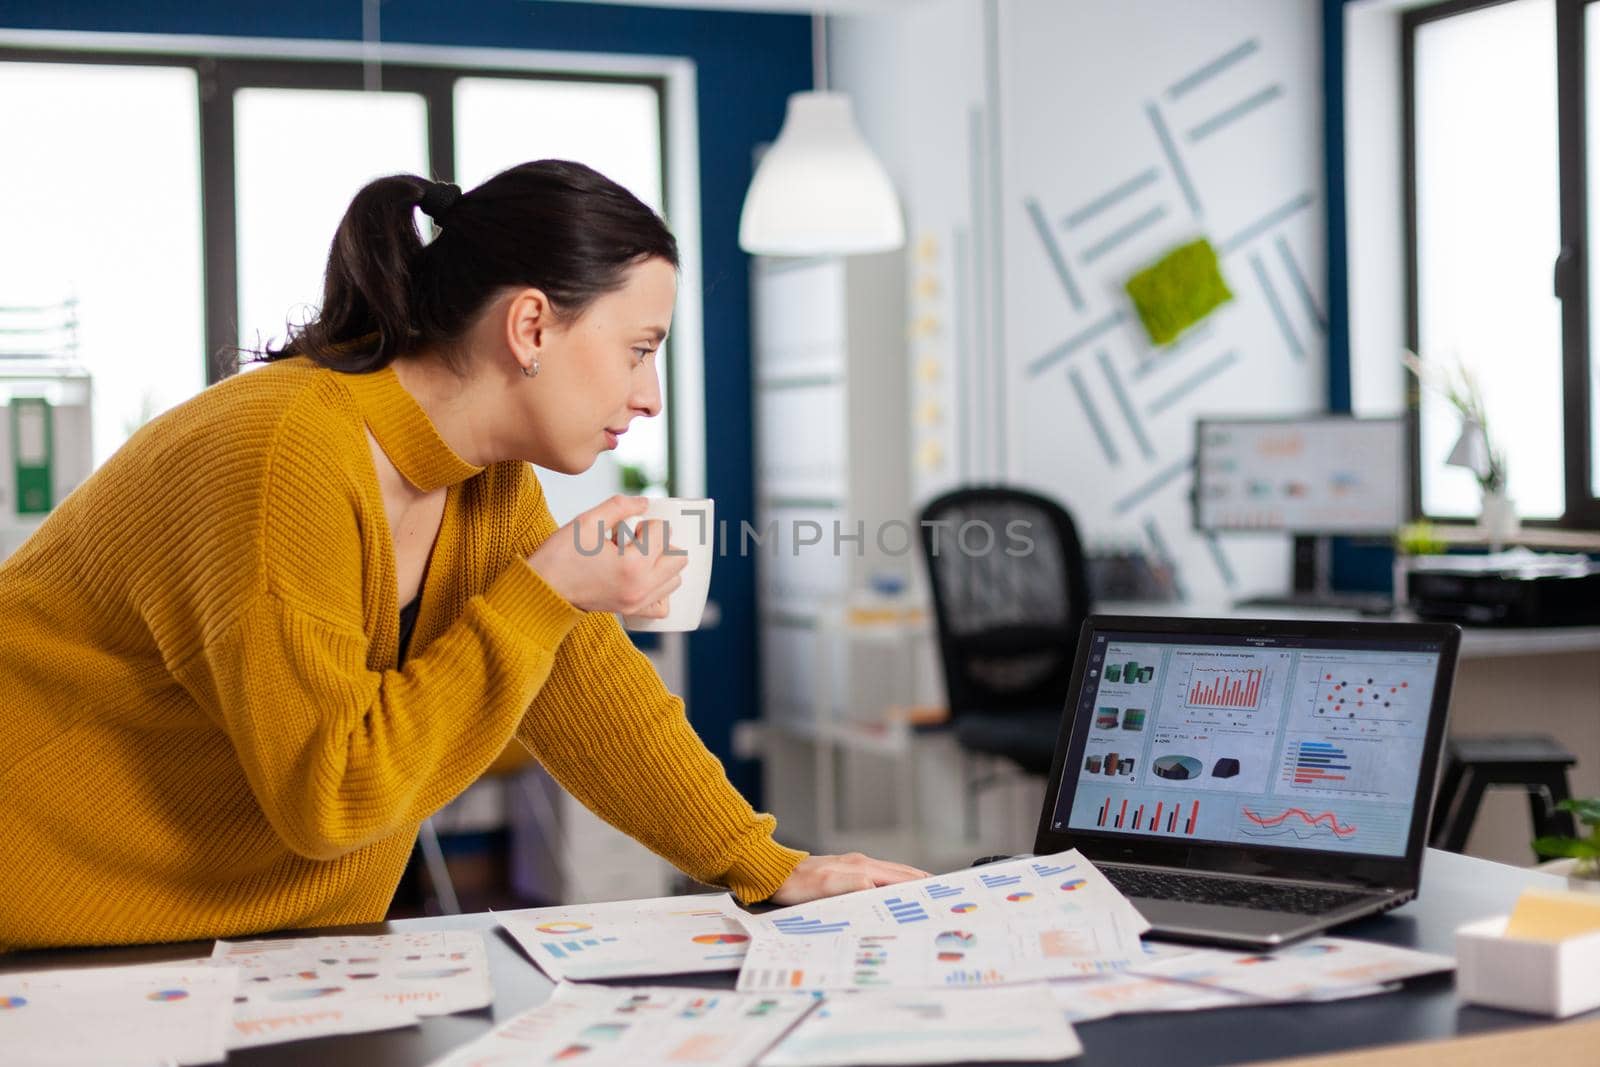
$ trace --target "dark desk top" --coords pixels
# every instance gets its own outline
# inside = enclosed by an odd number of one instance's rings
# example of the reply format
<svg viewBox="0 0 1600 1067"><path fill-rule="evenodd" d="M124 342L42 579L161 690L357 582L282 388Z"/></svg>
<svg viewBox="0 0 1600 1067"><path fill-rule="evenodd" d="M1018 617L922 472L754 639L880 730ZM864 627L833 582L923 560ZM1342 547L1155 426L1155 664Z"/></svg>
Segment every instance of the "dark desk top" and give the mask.
<svg viewBox="0 0 1600 1067"><path fill-rule="evenodd" d="M1072 1065L1138 1064L1187 1065L1227 1064L1345 1050L1381 1044L1438 1039L1540 1023L1538 1017L1462 1004L1455 997L1451 975L1413 979L1397 992L1347 1001L1114 1017L1077 1026L1086 1053ZM484 931L496 1000L491 1010L425 1019L418 1027L233 1051L228 1064L263 1067L378 1064L396 1067L426 1064L546 998L552 985L486 913L343 928L336 932L377 933L410 929L475 929ZM1562 887L1565 881L1548 875L1430 849L1418 900L1387 914L1355 923L1334 933L1453 955L1455 927L1469 920L1507 912L1521 891L1529 886ZM32 952L0 957L0 972L68 966L126 964L209 956L211 942L186 944ZM616 983L732 987L732 974ZM301 934L328 934L335 930L314 930Z"/></svg>

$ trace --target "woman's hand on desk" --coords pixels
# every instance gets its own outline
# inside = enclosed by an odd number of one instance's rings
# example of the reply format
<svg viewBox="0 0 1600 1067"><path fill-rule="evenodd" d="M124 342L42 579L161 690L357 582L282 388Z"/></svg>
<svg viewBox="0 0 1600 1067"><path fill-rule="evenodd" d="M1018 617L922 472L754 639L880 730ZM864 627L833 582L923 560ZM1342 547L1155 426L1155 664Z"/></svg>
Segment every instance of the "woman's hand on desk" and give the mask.
<svg viewBox="0 0 1600 1067"><path fill-rule="evenodd" d="M528 559L528 563L558 595L580 610L611 612L646 618L665 618L670 594L681 585L681 573L689 561L686 552L669 552L664 523L654 520L639 525L633 536L619 539L618 533L625 521L643 514L649 504L646 498L616 495L557 530Z"/></svg>
<svg viewBox="0 0 1600 1067"><path fill-rule="evenodd" d="M792 905L841 894L928 877L928 873L906 865L873 859L857 852L843 855L815 855L802 860L788 878L770 898L770 902L777 905Z"/></svg>

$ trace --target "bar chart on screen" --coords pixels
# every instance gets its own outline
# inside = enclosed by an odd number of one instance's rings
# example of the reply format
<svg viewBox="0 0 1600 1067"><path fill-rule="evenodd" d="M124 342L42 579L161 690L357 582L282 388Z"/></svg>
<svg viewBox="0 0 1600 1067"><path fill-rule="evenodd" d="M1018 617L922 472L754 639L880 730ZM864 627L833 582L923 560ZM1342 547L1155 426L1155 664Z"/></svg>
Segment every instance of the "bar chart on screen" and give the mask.
<svg viewBox="0 0 1600 1067"><path fill-rule="evenodd" d="M1168 727L1209 725L1236 728L1256 728L1275 714L1281 706L1285 686L1290 678L1291 654L1280 650L1183 651L1173 655L1159 720Z"/></svg>
<svg viewBox="0 0 1600 1067"><path fill-rule="evenodd" d="M1321 798L1325 804L1328 800L1371 800L1392 801L1409 797L1413 789L1423 739L1407 737L1349 736L1319 733L1293 734L1286 738L1275 792L1303 798Z"/></svg>
<svg viewBox="0 0 1600 1067"><path fill-rule="evenodd" d="M1116 798L1108 795L1097 808L1093 824L1094 828L1146 833L1155 833L1194 836L1199 823L1201 800L1143 800L1127 797Z"/></svg>

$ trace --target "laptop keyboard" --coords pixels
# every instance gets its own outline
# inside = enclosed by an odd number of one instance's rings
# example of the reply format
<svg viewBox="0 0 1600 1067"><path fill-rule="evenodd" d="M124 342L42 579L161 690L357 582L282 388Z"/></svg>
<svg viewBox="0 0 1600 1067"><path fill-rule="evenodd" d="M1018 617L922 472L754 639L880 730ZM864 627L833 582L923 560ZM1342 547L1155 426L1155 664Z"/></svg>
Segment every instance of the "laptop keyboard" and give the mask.
<svg viewBox="0 0 1600 1067"><path fill-rule="evenodd" d="M1118 889L1128 896L1248 908L1267 911L1312 915L1324 914L1360 901L1371 899L1368 893L1273 883L1266 883L1124 867L1106 866L1100 869Z"/></svg>

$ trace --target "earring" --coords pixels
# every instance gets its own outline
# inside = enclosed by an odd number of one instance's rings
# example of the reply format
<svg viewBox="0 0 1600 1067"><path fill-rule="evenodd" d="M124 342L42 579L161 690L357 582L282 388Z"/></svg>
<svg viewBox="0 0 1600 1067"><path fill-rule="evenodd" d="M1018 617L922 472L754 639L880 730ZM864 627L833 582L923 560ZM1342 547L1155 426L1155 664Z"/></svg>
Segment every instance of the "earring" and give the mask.
<svg viewBox="0 0 1600 1067"><path fill-rule="evenodd" d="M530 378L536 377L540 370L540 363L536 357L529 364L522 367L522 372L525 377Z"/></svg>

